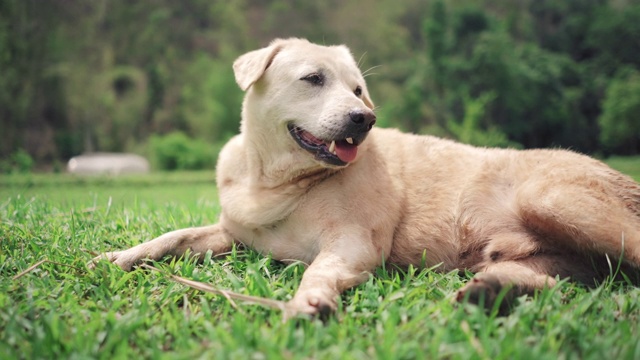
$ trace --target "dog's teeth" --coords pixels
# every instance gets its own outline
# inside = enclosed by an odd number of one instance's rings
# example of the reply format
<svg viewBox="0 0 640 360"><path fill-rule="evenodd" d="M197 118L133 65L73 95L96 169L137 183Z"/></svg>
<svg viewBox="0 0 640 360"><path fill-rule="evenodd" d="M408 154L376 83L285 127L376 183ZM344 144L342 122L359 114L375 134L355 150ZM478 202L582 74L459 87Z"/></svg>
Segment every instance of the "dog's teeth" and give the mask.
<svg viewBox="0 0 640 360"><path fill-rule="evenodd" d="M350 144L353 144L353 140L350 136L349 138L346 138L346 142Z"/></svg>
<svg viewBox="0 0 640 360"><path fill-rule="evenodd" d="M330 153L334 153L335 155L335 148L336 144L335 141L332 141L330 145L328 150Z"/></svg>

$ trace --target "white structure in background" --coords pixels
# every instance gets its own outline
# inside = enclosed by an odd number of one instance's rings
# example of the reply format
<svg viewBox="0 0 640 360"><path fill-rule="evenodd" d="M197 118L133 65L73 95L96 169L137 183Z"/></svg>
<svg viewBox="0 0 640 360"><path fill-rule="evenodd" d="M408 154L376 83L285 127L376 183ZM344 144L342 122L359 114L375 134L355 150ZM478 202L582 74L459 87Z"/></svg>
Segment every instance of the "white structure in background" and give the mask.
<svg viewBox="0 0 640 360"><path fill-rule="evenodd" d="M145 173L149 172L150 168L149 162L145 158L135 154L125 153L91 153L73 157L68 161L67 170L71 173L77 174L98 175L102 175L106 174L111 175L141 173Z"/></svg>

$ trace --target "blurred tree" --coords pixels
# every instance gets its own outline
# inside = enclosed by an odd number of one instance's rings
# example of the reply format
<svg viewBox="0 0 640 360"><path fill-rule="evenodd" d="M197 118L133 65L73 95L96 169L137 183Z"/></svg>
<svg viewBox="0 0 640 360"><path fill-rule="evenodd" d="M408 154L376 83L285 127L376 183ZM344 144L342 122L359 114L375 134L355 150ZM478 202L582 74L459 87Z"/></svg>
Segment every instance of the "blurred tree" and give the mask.
<svg viewBox="0 0 640 360"><path fill-rule="evenodd" d="M601 7L590 28L585 31L587 38L586 42L590 45L598 58L597 65L604 67L603 71L609 74L613 74L622 65L631 65L637 69L640 68L640 28L640 5L636 0L634 5L621 8L607 7Z"/></svg>
<svg viewBox="0 0 640 360"><path fill-rule="evenodd" d="M591 62L598 50L586 40L586 28L597 15L601 1L589 1L582 3L570 1L563 5L543 1L524 6L507 2L501 3L461 1L454 5L434 0L424 27L426 42L426 64L415 63L414 71L405 86L410 92L403 100L402 115L410 119L413 125L404 126L410 130L425 129L419 123L435 123L442 127L445 118L445 127L453 137L460 137L451 125L451 119L465 119L469 102L480 101L481 94L492 93L495 97L486 107L482 120L477 125L480 133L491 128L500 129L509 139L527 147L568 146L588 152L596 151L599 147L597 117L599 113L599 83L608 81L606 76L594 79ZM511 22L516 18L524 21L516 25ZM531 10L529 15L516 14Z"/></svg>
<svg viewBox="0 0 640 360"><path fill-rule="evenodd" d="M428 132L468 141L508 144L519 143L526 147L563 146L586 152L608 151L624 154L638 153L637 147L629 143L612 144L624 127L633 133L633 116L614 122L613 114L630 114L636 95L632 90L637 77L622 75L621 71L640 71L640 5L636 0L611 1L605 0L526 0L520 1L498 0L353 0L314 2L295 0L213 0L132 2L124 0L50 0L0 0L0 155L6 157L23 147L37 163L63 160L84 150L142 151L152 133L166 134L178 130L219 146L238 130L241 93L234 83L231 65L237 55L267 44L273 37L302 37L324 44L347 43L366 74L381 125L397 126L412 132ZM613 95L625 94L624 104Z"/></svg>
<svg viewBox="0 0 640 360"><path fill-rule="evenodd" d="M561 1L545 0L530 1L530 9L532 16L536 43L541 47L548 50L565 53L578 62L592 57L594 50L588 40L588 35L594 21L601 16L603 10L607 9L607 0L565 0Z"/></svg>
<svg viewBox="0 0 640 360"><path fill-rule="evenodd" d="M226 141L238 132L242 97L241 91L236 84L234 74L227 68L230 61L223 61L212 58L202 52L185 70L183 74L185 78L184 84L181 90L177 116L181 118L188 130L190 135L199 138L209 141Z"/></svg>
<svg viewBox="0 0 640 360"><path fill-rule="evenodd" d="M443 0L436 0L432 5L431 14L424 24L424 31L427 42L427 54L430 61L430 78L435 97L436 120L438 125L442 125L447 114L445 108L443 107L449 78L448 79L447 55L449 54L450 42L448 35L449 25L448 18Z"/></svg>
<svg viewBox="0 0 640 360"><path fill-rule="evenodd" d="M490 126L485 130L481 125L481 121L485 118L488 105L495 99L495 94L491 92L485 93L474 99L467 95L463 97L464 111L464 118L459 122L454 119L449 119L446 125L449 132L455 136L455 138L464 143L480 146L521 148L521 145L509 140L504 132L494 126Z"/></svg>
<svg viewBox="0 0 640 360"><path fill-rule="evenodd" d="M0 144L0 156L7 157L22 147L39 159L45 158L50 160L55 156L54 141L56 129L65 128L65 108L61 106L59 93L60 81L46 72L48 64L55 61L59 50L50 29L54 27L54 20L58 13L54 4L30 0L8 0L0 2L0 126L2 133Z"/></svg>
<svg viewBox="0 0 640 360"><path fill-rule="evenodd" d="M607 147L606 150L610 152L618 151L628 153L636 153L640 152L640 71L630 68L625 68L618 72L617 76L610 83L607 89L605 99L603 105L603 111L598 120L602 131L600 137L603 144Z"/></svg>

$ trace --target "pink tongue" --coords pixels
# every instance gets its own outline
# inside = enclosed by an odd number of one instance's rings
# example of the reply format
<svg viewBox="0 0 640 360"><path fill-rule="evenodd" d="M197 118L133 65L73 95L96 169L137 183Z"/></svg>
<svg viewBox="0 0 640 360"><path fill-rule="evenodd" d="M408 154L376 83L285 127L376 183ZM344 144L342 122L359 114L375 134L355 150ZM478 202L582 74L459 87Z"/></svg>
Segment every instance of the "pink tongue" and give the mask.
<svg viewBox="0 0 640 360"><path fill-rule="evenodd" d="M357 154L357 146L350 144L345 141L336 142L335 148L336 154L340 160L346 163L352 162L355 158Z"/></svg>

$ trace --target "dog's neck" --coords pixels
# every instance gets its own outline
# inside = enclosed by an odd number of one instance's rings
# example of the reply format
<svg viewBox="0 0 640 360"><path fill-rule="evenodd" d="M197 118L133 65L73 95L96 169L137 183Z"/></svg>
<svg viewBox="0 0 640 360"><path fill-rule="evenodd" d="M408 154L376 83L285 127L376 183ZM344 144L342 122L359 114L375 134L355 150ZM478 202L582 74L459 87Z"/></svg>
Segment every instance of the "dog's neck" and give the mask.
<svg viewBox="0 0 640 360"><path fill-rule="evenodd" d="M250 124L255 120L250 114L246 112L241 128L241 132L245 146L247 166L251 181L261 187L274 189L293 186L303 191L314 184L327 178L340 170L325 167L309 158L301 161L299 150L294 142L279 141L275 142L271 132L260 131L261 125Z"/></svg>
<svg viewBox="0 0 640 360"><path fill-rule="evenodd" d="M220 199L224 212L226 221L230 221L248 228L254 228L277 223L288 217L291 212L295 210L301 198L315 185L334 174L335 170L325 168L319 165L309 166L312 161L303 161L301 166L300 154L292 154L292 150L287 148L287 144L275 144L271 132L252 131L253 126L243 122L241 129L240 142L242 150L237 153L242 156L233 160L244 163L237 166L243 170L236 173L236 181L230 181L230 185L221 188ZM250 121L245 113L244 121Z"/></svg>

